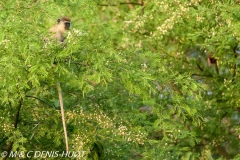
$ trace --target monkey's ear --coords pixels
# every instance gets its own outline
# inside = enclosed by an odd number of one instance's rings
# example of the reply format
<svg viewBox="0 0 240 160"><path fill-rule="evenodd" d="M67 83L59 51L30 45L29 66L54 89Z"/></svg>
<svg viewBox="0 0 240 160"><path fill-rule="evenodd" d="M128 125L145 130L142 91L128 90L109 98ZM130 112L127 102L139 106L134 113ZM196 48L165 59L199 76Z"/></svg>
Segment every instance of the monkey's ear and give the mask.
<svg viewBox="0 0 240 160"><path fill-rule="evenodd" d="M59 17L57 20L58 24L61 20Z"/></svg>

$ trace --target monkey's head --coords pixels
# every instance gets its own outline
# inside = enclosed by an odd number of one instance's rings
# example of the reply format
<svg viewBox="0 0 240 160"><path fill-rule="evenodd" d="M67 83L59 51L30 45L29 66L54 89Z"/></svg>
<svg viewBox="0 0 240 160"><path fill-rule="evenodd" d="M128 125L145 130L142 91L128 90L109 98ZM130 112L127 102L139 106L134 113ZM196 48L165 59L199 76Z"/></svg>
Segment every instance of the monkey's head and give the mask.
<svg viewBox="0 0 240 160"><path fill-rule="evenodd" d="M63 29L62 32L64 32L64 30L69 30L71 25L71 20L69 18L65 17L60 17L62 18L58 18L57 21L58 26L61 26L58 28L62 28Z"/></svg>
<svg viewBox="0 0 240 160"><path fill-rule="evenodd" d="M57 19L57 24L56 24L49 29L49 32L55 33L55 35L52 35L53 38L58 40L59 42L63 42L65 38L63 34L65 33L65 31L70 29L71 24L71 20L69 18L65 17L60 17L62 18Z"/></svg>

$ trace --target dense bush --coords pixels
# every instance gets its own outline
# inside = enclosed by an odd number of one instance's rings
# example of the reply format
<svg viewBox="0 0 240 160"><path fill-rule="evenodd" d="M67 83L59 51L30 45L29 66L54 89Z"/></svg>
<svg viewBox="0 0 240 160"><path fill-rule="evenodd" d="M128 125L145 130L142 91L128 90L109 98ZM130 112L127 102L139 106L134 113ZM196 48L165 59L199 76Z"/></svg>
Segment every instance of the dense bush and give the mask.
<svg viewBox="0 0 240 160"><path fill-rule="evenodd" d="M18 1L10 0L2 0L0 4L1 29L0 36L0 99L1 108L0 115L0 152L6 151L11 145L11 150L20 152L39 151L65 151L65 144L56 83L60 81L62 89L70 151L85 151L86 153L82 159L212 159L238 159L240 150L239 90L240 86L239 77L239 51L240 9L238 1L169 0L117 1L73 0L69 1L39 0ZM62 46L49 39L49 29L60 16L69 16L72 20L72 29L64 36L68 37ZM16 118L19 110L19 118Z"/></svg>

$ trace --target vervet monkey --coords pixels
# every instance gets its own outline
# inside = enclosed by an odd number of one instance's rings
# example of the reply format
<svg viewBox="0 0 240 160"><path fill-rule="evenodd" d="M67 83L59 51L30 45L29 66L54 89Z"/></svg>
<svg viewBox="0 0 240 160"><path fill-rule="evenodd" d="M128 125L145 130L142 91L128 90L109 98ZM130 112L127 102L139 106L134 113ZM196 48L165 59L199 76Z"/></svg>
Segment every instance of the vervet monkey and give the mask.
<svg viewBox="0 0 240 160"><path fill-rule="evenodd" d="M65 38L63 34L65 33L65 31L70 29L71 21L69 18L65 17L60 17L62 18L57 19L57 24L50 28L49 32L55 33L55 35L51 36L55 39L58 40L59 43L61 43L63 42ZM60 108L61 109L62 121L64 133L65 140L66 146L66 151L68 151L69 150L68 143L67 129L65 121L64 110L63 102L62 91L60 84L60 82L57 82L57 85L56 85L58 92Z"/></svg>
<svg viewBox="0 0 240 160"><path fill-rule="evenodd" d="M49 29L49 32L55 33L56 34L52 36L52 37L60 42L60 43L64 41L65 37L62 35L66 32L65 31L70 29L71 24L71 20L69 18L65 17L62 17L57 19L57 24L56 24L52 27Z"/></svg>

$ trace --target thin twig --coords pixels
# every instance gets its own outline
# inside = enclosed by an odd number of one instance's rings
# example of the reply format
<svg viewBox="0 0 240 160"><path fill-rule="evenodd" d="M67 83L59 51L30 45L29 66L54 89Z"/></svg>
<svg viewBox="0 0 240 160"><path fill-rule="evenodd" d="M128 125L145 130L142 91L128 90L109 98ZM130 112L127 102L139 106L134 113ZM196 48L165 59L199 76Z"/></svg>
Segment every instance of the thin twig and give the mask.
<svg viewBox="0 0 240 160"><path fill-rule="evenodd" d="M111 6L124 5L126 4L131 5L138 5L143 6L143 4L142 3L132 2L121 2L117 4L103 4L97 3L97 5L102 6Z"/></svg>
<svg viewBox="0 0 240 160"><path fill-rule="evenodd" d="M54 106L49 104L45 101L39 98L34 96L26 95L25 97L37 99L38 100L51 107L55 107Z"/></svg>
<svg viewBox="0 0 240 160"><path fill-rule="evenodd" d="M236 72L237 64L235 63L233 67L233 72L232 81L233 83L236 75ZM237 52L236 54L237 44L233 49L234 54L234 58L237 59Z"/></svg>

